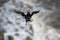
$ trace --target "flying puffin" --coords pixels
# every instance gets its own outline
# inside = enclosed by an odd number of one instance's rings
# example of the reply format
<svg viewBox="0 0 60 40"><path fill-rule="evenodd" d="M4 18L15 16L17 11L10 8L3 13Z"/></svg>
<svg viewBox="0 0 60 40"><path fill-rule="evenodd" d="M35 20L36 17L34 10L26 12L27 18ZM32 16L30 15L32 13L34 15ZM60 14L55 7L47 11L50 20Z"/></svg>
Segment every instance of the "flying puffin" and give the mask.
<svg viewBox="0 0 60 40"><path fill-rule="evenodd" d="M21 11L14 10L15 13L20 14L26 19L26 22L31 21L31 17L35 14L36 14L40 11L33 11L30 15L30 12L27 12L27 14L24 14L24 12L19 12Z"/></svg>

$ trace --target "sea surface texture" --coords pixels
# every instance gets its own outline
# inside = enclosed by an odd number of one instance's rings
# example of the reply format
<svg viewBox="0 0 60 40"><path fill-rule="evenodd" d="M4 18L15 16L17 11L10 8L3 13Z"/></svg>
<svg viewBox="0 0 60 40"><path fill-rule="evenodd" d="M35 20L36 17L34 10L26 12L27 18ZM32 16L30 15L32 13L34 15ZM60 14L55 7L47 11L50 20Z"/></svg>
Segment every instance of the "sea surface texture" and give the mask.
<svg viewBox="0 0 60 40"><path fill-rule="evenodd" d="M60 40L60 0L0 0L0 40Z"/></svg>

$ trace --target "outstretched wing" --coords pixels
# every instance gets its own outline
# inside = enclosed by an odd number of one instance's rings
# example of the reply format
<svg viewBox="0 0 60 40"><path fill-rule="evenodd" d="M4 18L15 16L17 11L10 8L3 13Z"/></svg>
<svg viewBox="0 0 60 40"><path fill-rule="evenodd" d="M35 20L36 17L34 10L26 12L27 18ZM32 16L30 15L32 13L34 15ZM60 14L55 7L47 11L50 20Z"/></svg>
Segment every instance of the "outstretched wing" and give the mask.
<svg viewBox="0 0 60 40"><path fill-rule="evenodd" d="M24 12L22 12L14 10L15 13L20 14L25 17L26 15L25 16Z"/></svg>
<svg viewBox="0 0 60 40"><path fill-rule="evenodd" d="M31 15L32 18L33 14L36 14L40 12L38 11L33 11Z"/></svg>

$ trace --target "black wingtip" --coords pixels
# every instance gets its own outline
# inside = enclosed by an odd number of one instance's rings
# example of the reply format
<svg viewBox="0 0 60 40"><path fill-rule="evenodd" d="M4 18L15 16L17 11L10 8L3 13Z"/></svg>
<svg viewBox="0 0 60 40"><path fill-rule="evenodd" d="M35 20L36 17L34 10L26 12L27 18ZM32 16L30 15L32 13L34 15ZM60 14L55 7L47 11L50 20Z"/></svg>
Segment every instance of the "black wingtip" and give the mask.
<svg viewBox="0 0 60 40"><path fill-rule="evenodd" d="M19 12L21 11L14 10L15 13L20 14L25 12Z"/></svg>
<svg viewBox="0 0 60 40"><path fill-rule="evenodd" d="M31 15L31 16L40 12L41 11L33 11Z"/></svg>
<svg viewBox="0 0 60 40"><path fill-rule="evenodd" d="M34 11L31 13L39 13L41 11Z"/></svg>

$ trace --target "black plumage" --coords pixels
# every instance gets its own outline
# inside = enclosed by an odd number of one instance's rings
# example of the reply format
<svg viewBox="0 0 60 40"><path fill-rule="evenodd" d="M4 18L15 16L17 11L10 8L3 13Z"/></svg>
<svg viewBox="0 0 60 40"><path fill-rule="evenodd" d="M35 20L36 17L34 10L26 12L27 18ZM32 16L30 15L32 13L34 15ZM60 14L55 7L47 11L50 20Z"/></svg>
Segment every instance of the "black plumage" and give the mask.
<svg viewBox="0 0 60 40"><path fill-rule="evenodd" d="M31 16L32 18L33 14L36 14L40 11L33 11L30 15L30 12L27 12L26 16L24 13L25 12L22 12L14 10L15 13L20 14L26 19L26 22L31 21Z"/></svg>

